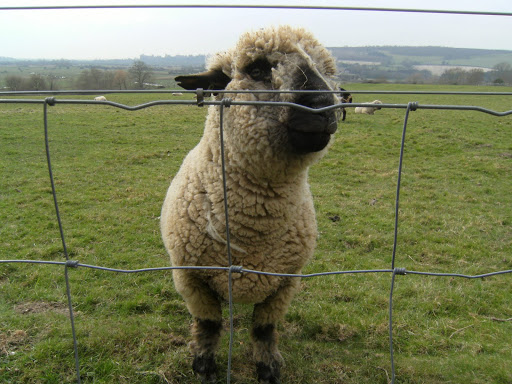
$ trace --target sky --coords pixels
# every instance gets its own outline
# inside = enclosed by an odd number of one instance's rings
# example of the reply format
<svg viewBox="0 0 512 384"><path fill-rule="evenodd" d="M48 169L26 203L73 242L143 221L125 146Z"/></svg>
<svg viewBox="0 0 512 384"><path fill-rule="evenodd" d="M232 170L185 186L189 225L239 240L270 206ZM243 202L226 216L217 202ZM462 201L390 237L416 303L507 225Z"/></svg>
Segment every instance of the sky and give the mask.
<svg viewBox="0 0 512 384"><path fill-rule="evenodd" d="M141 55L186 55L209 54L228 49L234 45L241 33L271 25L287 24L308 28L326 47L394 45L403 46L434 46L512 50L512 16L488 16L329 10L228 9L193 8L31 10L5 10L4 7L68 5L94 5L165 4L169 5L216 4L329 6L350 7L371 7L495 12L512 13L512 0L469 1L465 0L379 0L282 0L278 1L244 0L234 1L178 0L112 0L108 1L90 0L0 0L0 56L22 59L126 59L137 58Z"/></svg>

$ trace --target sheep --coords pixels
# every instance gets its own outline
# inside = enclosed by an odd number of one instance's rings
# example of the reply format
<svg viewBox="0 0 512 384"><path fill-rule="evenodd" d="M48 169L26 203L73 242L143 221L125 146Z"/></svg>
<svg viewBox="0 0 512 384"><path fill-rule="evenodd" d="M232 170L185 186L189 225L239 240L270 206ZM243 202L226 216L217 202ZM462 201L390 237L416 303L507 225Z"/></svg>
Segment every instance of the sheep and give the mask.
<svg viewBox="0 0 512 384"><path fill-rule="evenodd" d="M357 114L366 114L373 115L376 110L380 110L382 108L380 107L373 107L367 106L369 107L356 107L354 112ZM366 104L381 104L383 103L379 100L374 100L373 102L369 103L363 103Z"/></svg>
<svg viewBox="0 0 512 384"><path fill-rule="evenodd" d="M340 94L342 103L352 103L353 99L352 100L352 95L343 88L341 87L339 88L341 92ZM345 121L346 117L346 109L344 108L341 109L342 113L342 121Z"/></svg>
<svg viewBox="0 0 512 384"><path fill-rule="evenodd" d="M106 97L104 96L98 96L93 99L96 101L107 101Z"/></svg>
<svg viewBox="0 0 512 384"><path fill-rule="evenodd" d="M316 243L317 231L314 207L308 181L308 168L325 154L332 135L337 129L338 112L331 108L318 114L284 105L232 105L225 108L223 121L225 164L232 264L249 269L276 273L297 274L312 256ZM234 49L210 57L207 72L175 78L180 86L186 89L226 90L226 97L239 102L268 101L292 102L316 109L334 105L339 102L332 79L336 71L335 61L329 52L306 29L281 26L244 33ZM228 266L226 226L222 181L221 152L219 128L219 107L211 105L208 111L203 135L196 147L187 155L169 187L161 212L161 234L173 266ZM254 304L251 335L258 379L260 383L279 383L282 358L278 348L277 324L283 318L300 282L299 277L281 277L243 272L232 274L232 297L235 302ZM204 383L215 382L216 373L215 355L222 329L221 303L228 300L228 275L227 271L207 270L173 269L173 279L176 290L181 294L192 317L192 340L189 345L193 356L192 368ZM325 90L331 92L287 93L236 93L235 90ZM221 100L221 94L213 92L214 100Z"/></svg>

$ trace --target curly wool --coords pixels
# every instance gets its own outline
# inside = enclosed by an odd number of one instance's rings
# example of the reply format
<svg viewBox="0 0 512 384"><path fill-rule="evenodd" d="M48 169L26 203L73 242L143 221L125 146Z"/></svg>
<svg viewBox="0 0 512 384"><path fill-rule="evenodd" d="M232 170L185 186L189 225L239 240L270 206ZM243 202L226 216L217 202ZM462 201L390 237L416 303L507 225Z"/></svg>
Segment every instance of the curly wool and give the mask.
<svg viewBox="0 0 512 384"><path fill-rule="evenodd" d="M299 273L314 251L317 233L313 200L307 180L308 167L322 157L326 150L305 154L297 154L290 150L286 131L282 128L290 114L290 108L270 106L232 106L225 109L224 130L229 222L233 264L249 269L283 273ZM174 266L228 266L222 179L218 106L210 106L204 132L199 143L187 156L170 186L162 209L161 222L162 236ZM274 89L292 89L291 69L301 65L308 65L329 84L329 77L335 73L335 63L331 55L308 31L288 27L261 30L243 35L235 49L213 56L209 62L208 69L221 69L231 80L225 90L252 89L266 89L262 84L254 81L242 71L248 64L263 56L276 66L272 70L272 85ZM176 288L186 300L189 310L195 317L218 320L221 313L209 311L208 299L196 294L203 282L225 300L228 295L228 275L222 271L207 271L174 270L173 275ZM260 303L280 289L285 281L291 288L275 313L269 312L261 322L275 322L281 317L299 283L298 278L290 282L280 277L247 274L233 274L233 299L245 303ZM235 100L263 101L293 101L295 96L288 94L233 94L225 95Z"/></svg>

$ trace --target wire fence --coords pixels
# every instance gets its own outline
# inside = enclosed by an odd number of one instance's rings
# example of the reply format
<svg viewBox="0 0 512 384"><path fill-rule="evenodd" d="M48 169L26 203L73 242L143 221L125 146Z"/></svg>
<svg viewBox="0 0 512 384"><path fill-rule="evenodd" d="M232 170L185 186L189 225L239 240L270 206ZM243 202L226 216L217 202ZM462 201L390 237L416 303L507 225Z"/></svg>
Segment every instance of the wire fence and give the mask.
<svg viewBox="0 0 512 384"><path fill-rule="evenodd" d="M115 273L146 273L179 269L212 269L225 271L229 276L229 283L233 273L240 273L309 278L333 275L360 274L378 274L385 273L391 275L389 297L389 322L388 327L391 374L390 381L395 382L395 364L393 342L393 297L396 276L413 275L476 279L512 273L512 270L504 270L475 275L470 275L455 273L439 273L409 270L395 266L398 235L401 180L409 113L423 109L475 111L501 117L512 115L512 110L497 111L474 105L429 105L412 102L405 104L380 104L380 108L405 109L405 114L401 140L395 201L395 214L392 261L389 269L333 271L308 274L280 274L247 269L242 266L232 265L220 266L184 267L159 267L139 269L118 269L86 264L70 259L67 248L65 232L63 228L51 162L52 158L49 146L48 121L48 109L59 104L80 104L105 105L130 111L135 111L159 105L216 105L220 110L220 131L223 135L223 111L233 105L264 105L285 106L315 113L320 113L331 109L363 107L368 105L357 103L336 105L319 109L314 109L293 103L241 102L225 98L219 101L205 99L206 92L202 90L179 92L196 94L198 100L159 100L133 106L107 101L61 99L54 96L120 93L147 93L164 94L172 92L167 90L141 91L98 90L89 91L8 92L0 92L0 97L15 97L0 99L0 104L38 104L43 106L43 118L46 155L54 206L60 234L65 261L27 260L0 260L0 264L25 264L48 265L64 268L67 302L70 318L77 383L81 384L80 362L69 276L69 270L82 268L99 270ZM310 6L288 5L219 5L211 4L135 5L75 5L37 6L1 6L0 11L74 10L93 9L186 8L289 9L343 11L386 12L419 13L511 17L511 12L500 12L420 9L408 9L373 7ZM474 92L366 91L350 90L354 94L451 95L512 96L512 92ZM231 360L234 336L233 315L233 300L230 284L229 295L229 343L228 366L226 376L227 383L231 383ZM225 173L223 165L224 197L225 205L228 198L225 181ZM231 260L230 253L229 228L227 230L228 260ZM227 209L225 209L227 227L229 224ZM31 100L26 96L39 96ZM207 91L222 94L224 91ZM224 144L221 139L221 151ZM49 97L40 98L41 95Z"/></svg>
<svg viewBox="0 0 512 384"><path fill-rule="evenodd" d="M470 275L455 273L439 273L409 270L397 267L395 262L398 237L401 180L408 121L410 112L425 109L475 111L496 116L508 116L512 114L512 110L500 112L477 106L463 105L425 105L415 102L404 104L380 104L381 108L405 109L398 168L398 176L395 199L393 250L390 268L386 269L330 271L308 274L282 274L248 269L231 263L229 232L229 220L227 207L225 211L227 227L226 231L228 251L228 266L174 267L170 266L139 269L118 269L86 264L70 259L67 248L65 234L62 223L51 161L52 157L49 146L48 121L48 109L59 104L82 104L105 105L130 111L134 111L159 105L216 105L220 110L221 154L224 150L223 131L225 109L233 105L261 105L284 106L320 113L330 109L343 108L351 108L368 105L363 103L339 104L319 109L315 109L292 103L237 101L227 98L219 100L204 99L205 90L190 91L197 94L197 100L159 100L134 106L130 106L109 101L62 99L55 97L55 95L83 94L94 93L90 91L52 92L53 96L36 99L16 98L0 99L0 104L41 104L43 108L44 137L47 163L55 211L59 229L65 261L25 260L0 260L0 263L50 265L64 268L64 275L75 357L76 381L81 384L80 362L69 276L69 269L85 268L117 273L143 273L165 271L175 269L209 269L225 271L229 276L229 346L226 382L231 383L231 362L234 339L234 331L233 320L234 316L231 286L232 274L255 274L288 277L310 278L334 275L359 274L380 274L385 273L391 275L389 299L389 346L391 373L390 382L395 383L395 363L393 343L393 297L396 276L413 275L476 279L512 273L512 270L494 271L476 275ZM226 205L228 197L225 181L224 157L222 155L224 199ZM511 92L492 92L493 95L512 96ZM402 93L419 94L416 92L398 92L386 91L386 93ZM12 96L18 93L4 93L3 95ZM23 91L21 95L35 95ZM367 93L378 93L378 91L363 91ZM447 94L444 92L436 92L436 94ZM448 94L460 94L455 91ZM100 92L107 93L111 91Z"/></svg>

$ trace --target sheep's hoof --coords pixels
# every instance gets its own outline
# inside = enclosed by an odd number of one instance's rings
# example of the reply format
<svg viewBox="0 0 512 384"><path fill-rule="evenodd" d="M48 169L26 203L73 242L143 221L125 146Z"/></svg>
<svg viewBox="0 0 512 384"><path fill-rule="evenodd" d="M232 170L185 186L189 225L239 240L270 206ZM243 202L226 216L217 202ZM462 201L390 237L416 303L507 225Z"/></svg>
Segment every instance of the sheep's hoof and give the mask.
<svg viewBox="0 0 512 384"><path fill-rule="evenodd" d="M270 366L259 361L256 365L258 380L259 384L280 384L280 369L279 365Z"/></svg>
<svg viewBox="0 0 512 384"><path fill-rule="evenodd" d="M217 368L213 354L207 356L196 356L193 362L192 367L194 371L199 377L202 384L209 384L216 383L216 376Z"/></svg>

